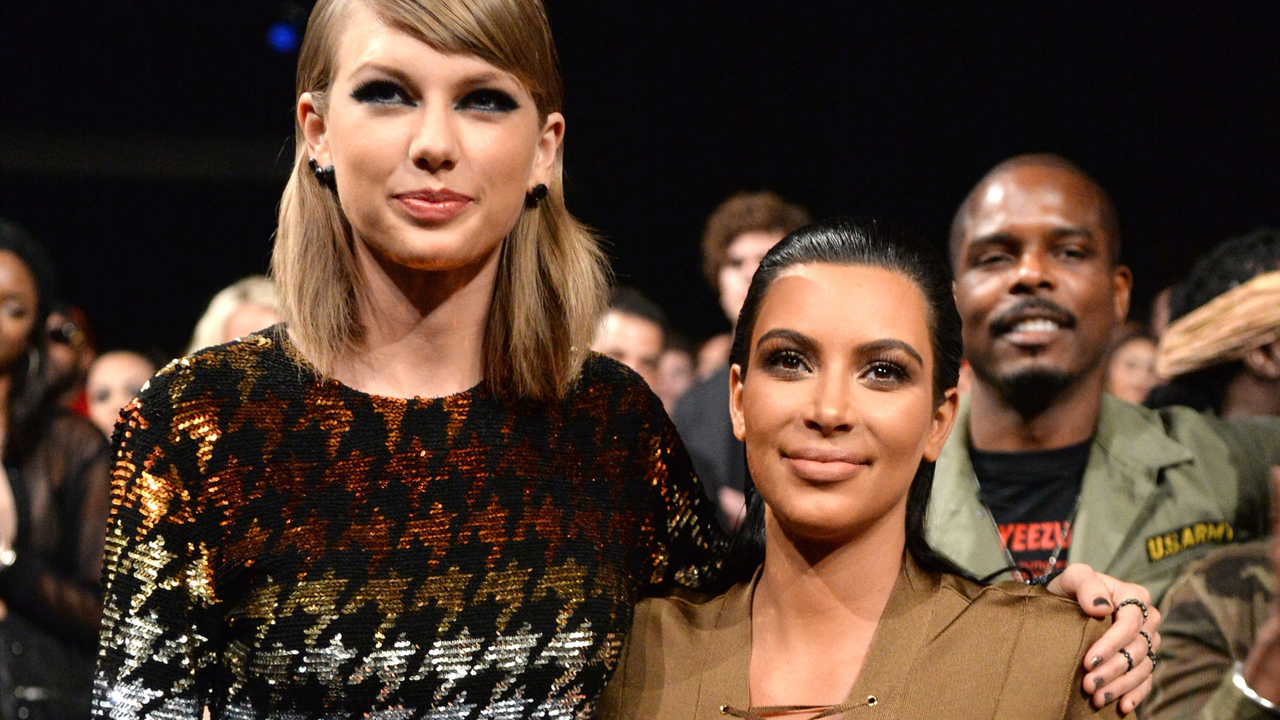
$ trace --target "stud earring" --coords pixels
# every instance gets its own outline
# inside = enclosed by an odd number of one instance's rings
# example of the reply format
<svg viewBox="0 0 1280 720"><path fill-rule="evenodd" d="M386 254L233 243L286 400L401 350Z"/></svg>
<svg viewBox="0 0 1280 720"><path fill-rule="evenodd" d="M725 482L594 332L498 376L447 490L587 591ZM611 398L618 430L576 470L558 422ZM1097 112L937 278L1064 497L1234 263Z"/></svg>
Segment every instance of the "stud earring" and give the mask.
<svg viewBox="0 0 1280 720"><path fill-rule="evenodd" d="M539 183L534 186L526 195L526 207L534 207L542 200L547 197L548 189L545 184Z"/></svg>
<svg viewBox="0 0 1280 720"><path fill-rule="evenodd" d="M322 186L327 188L332 191L336 192L336 186L335 169L333 165L322 168L314 158L310 158L308 162L309 167L316 179Z"/></svg>

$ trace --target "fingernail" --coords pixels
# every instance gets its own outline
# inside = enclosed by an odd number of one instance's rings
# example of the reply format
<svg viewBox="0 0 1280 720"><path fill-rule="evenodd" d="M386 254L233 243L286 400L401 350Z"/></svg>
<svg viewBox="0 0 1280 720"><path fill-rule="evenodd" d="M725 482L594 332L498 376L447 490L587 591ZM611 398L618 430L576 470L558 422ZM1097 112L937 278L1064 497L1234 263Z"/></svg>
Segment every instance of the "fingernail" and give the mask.
<svg viewBox="0 0 1280 720"><path fill-rule="evenodd" d="M1091 662L1090 668L1093 669L1097 668L1102 662L1102 656L1095 656Z"/></svg>
<svg viewBox="0 0 1280 720"><path fill-rule="evenodd" d="M1111 702L1113 697L1112 693L1108 692L1104 694L1104 702L1108 704Z"/></svg>
<svg viewBox="0 0 1280 720"><path fill-rule="evenodd" d="M1094 679L1094 683L1095 687L1095 691L1099 690L1103 685L1105 683L1105 679L1100 676Z"/></svg>
<svg viewBox="0 0 1280 720"><path fill-rule="evenodd" d="M1102 597L1097 597L1093 602L1094 607L1106 606L1110 606L1111 604L1109 600Z"/></svg>

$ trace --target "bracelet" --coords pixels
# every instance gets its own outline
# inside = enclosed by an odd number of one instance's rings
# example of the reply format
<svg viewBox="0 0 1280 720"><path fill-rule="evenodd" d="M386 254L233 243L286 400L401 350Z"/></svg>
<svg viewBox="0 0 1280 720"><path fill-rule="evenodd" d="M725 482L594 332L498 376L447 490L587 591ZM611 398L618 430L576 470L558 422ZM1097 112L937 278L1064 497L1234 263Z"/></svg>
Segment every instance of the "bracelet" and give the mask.
<svg viewBox="0 0 1280 720"><path fill-rule="evenodd" d="M1233 665L1232 674L1232 679L1234 684L1249 701L1273 714L1280 716L1280 706L1273 702L1261 696L1255 691L1249 687L1242 674L1242 663L1238 662Z"/></svg>

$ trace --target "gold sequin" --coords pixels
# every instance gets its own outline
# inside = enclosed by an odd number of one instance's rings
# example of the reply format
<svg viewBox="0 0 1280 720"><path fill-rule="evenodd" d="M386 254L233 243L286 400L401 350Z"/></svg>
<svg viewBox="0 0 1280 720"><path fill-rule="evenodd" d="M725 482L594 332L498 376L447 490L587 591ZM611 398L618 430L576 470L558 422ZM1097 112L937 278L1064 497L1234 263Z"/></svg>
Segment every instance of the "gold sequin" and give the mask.
<svg viewBox="0 0 1280 720"><path fill-rule="evenodd" d="M95 716L197 718L207 704L216 720L332 716L379 718L568 718L586 715L619 657L634 601L651 586L675 581L700 582L717 558L723 543L668 420L649 390L610 360L592 358L578 387L559 403L526 406L497 400L480 388L437 401L372 397L309 374L277 330L169 364L126 411L124 441L113 475L112 523L107 540L102 658L95 693Z"/></svg>

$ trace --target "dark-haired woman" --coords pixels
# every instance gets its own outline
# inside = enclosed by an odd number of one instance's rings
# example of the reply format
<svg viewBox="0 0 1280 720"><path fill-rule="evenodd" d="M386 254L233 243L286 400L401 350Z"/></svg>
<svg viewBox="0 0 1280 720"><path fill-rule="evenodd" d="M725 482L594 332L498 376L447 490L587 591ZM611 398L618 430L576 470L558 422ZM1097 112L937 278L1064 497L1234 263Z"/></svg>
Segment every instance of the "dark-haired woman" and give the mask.
<svg viewBox="0 0 1280 720"><path fill-rule="evenodd" d="M622 660L599 710L603 718L796 718L843 717L910 718L1076 718L1115 713L1100 706L1139 683L1137 679L1108 677L1085 666L1106 625L1039 587L1011 583L986 588L958 573L925 543L924 523L934 463L955 419L961 330L945 269L938 259L910 245L906 234L873 221L835 220L800 229L770 251L755 276L736 329L731 380L731 411L736 435L746 444L748 468L757 490L743 536L741 582L713 599L679 596L642 601Z"/></svg>
<svg viewBox="0 0 1280 720"><path fill-rule="evenodd" d="M51 267L41 247L25 232L0 218L0 434L3 462L0 466L0 621L0 718L74 718L88 715L95 645L101 614L99 583L109 499L108 477L109 455L104 439L88 421L59 409L44 390L42 365L46 317L53 284Z"/></svg>

